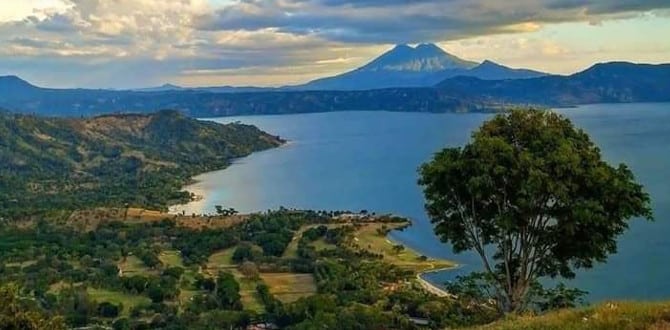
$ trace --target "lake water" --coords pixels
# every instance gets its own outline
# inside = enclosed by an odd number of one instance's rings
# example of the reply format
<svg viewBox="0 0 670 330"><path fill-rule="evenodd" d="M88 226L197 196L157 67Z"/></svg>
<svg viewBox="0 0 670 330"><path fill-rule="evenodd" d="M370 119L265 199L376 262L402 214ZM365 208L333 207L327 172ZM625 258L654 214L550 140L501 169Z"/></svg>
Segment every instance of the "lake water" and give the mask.
<svg viewBox="0 0 670 330"><path fill-rule="evenodd" d="M480 260L471 254L454 255L449 247L436 239L423 209L423 197L417 182L417 168L439 149L448 146L458 146L467 142L471 132L490 116L486 114L429 114L378 112L338 112L273 116L231 117L214 120L220 122L239 121L257 126L291 141L286 146L252 155L237 161L227 169L202 175L196 178L200 182L186 189L203 195L204 199L175 209L199 213L213 212L215 204L233 207L242 212L251 212L284 207L305 209L356 210L366 209L382 213L393 213L410 217L415 225L405 231L391 234L394 239L429 256L452 259L463 265L459 270L426 275L432 282L441 283L461 272L467 272L477 268ZM619 104L615 105L591 105L573 109L557 110L572 119L577 126L584 128L601 148L606 158L613 163L626 162L652 196L656 222L633 221L630 229L619 241L619 252L606 263L580 273L572 284L590 292L589 299L593 301L608 299L666 299L670 298L670 225L670 140L670 104Z"/></svg>

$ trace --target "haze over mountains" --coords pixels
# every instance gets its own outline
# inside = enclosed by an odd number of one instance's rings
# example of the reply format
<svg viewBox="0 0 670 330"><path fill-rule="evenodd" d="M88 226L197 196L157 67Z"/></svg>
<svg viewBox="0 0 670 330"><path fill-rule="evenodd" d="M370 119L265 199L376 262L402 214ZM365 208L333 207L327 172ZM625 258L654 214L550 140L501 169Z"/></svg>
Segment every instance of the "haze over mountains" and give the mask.
<svg viewBox="0 0 670 330"><path fill-rule="evenodd" d="M587 103L658 102L670 101L670 64L653 65L616 62L597 64L581 72L567 76L549 75L531 70L512 69L487 60L480 64L460 59L431 44L422 44L416 47L399 45L363 67L334 77L321 79L299 86L279 88L237 87L230 86L191 88L169 85L139 90L55 89L37 87L15 76L0 77L0 107L11 111L52 116L85 116L121 112L151 112L162 109L175 109L194 117L210 117L236 115L277 114L351 110L377 110L423 112L448 112L495 111L513 104L561 107Z"/></svg>
<svg viewBox="0 0 670 330"><path fill-rule="evenodd" d="M301 85L276 88L222 86L218 87L203 87L187 88L171 84L135 90L147 92L185 90L193 90L220 93L247 92L254 92L276 90L359 90L404 87L427 87L432 86L448 78L459 76L466 76L489 80L500 79L521 79L538 77L548 75L544 73L525 69L514 69L487 60L481 63L465 60L446 52L435 44L425 43L413 47L406 45L398 45L360 68L331 77L322 78Z"/></svg>

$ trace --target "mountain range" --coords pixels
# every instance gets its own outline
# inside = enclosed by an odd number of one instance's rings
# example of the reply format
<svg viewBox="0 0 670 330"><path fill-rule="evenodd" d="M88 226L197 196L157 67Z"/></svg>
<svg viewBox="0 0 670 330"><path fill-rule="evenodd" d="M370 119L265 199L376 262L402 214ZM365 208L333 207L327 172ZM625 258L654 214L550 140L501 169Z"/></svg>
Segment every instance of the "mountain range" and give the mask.
<svg viewBox="0 0 670 330"><path fill-rule="evenodd" d="M239 115L300 113L351 110L433 112L495 111L511 105L533 105L551 107L562 107L590 103L657 102L670 102L670 64L638 64L622 62L597 64L581 72L567 76L547 76L523 79L489 80L462 76L446 79L432 87L396 88L344 91L273 91L234 93L216 93L193 90L147 92L74 89L52 89L36 87L15 76L0 77L0 107L17 112L32 113L50 116L88 116L106 113L129 112L151 112L161 109L175 109L194 117L209 117Z"/></svg>
<svg viewBox="0 0 670 330"><path fill-rule="evenodd" d="M568 106L593 103L661 102L670 101L670 64L637 64L625 62L610 62L597 64L581 72L567 76L554 75L529 79L505 80L485 80L469 77L460 77L444 80L435 87L445 93L460 95L465 98L475 98L481 101L494 101L498 103L526 104L527 103L552 106Z"/></svg>
<svg viewBox="0 0 670 330"><path fill-rule="evenodd" d="M230 86L187 88L169 84L158 87L136 90L72 89L57 89L37 87L16 76L0 76L0 109L51 116L91 116L108 113L127 112L151 112L162 109L175 109L194 117L209 117L235 115L296 113L353 110L376 110L430 112L494 111L515 104L561 107L588 103L649 102L670 101L670 64L651 65L622 62L599 63L581 72L566 76L552 75L525 69L514 69L489 61L477 63L461 59L444 51L433 44L422 44L415 47L399 45L358 69L333 77L316 80L303 85L277 88L243 87Z"/></svg>

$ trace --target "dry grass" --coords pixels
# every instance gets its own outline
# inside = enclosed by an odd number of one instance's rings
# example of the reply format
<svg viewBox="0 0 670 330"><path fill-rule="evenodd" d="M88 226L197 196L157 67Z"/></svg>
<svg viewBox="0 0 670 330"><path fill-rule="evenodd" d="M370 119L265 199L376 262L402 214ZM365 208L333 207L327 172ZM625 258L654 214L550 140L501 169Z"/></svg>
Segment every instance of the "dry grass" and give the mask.
<svg viewBox="0 0 670 330"><path fill-rule="evenodd" d="M227 228L245 221L248 219L249 215L237 215L225 217L220 216L190 215L182 215L174 214L158 211L135 208L97 208L93 209L76 211L71 214L67 221L68 225L72 226L82 231L88 231L95 230L100 224L113 221L120 221L131 224L136 224L152 222L158 222L164 220L173 220L180 226L194 229L209 228Z"/></svg>
<svg viewBox="0 0 670 330"><path fill-rule="evenodd" d="M627 330L648 329L653 330L670 329L670 302L610 302L583 308L562 310L539 316L527 316L511 317L505 320L472 329L485 330L604 330L616 329Z"/></svg>
<svg viewBox="0 0 670 330"><path fill-rule="evenodd" d="M270 289L270 291L275 297L283 302L288 303L295 301L302 297L310 296L316 293L317 288L312 274L277 273L261 273L260 275L263 281L267 284Z"/></svg>

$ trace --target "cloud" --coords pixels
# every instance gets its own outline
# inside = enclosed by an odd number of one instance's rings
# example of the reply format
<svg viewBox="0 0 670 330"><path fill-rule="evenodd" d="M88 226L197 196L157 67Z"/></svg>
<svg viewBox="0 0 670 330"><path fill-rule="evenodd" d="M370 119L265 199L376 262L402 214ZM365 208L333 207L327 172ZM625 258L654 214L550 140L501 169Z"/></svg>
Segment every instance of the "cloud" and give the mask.
<svg viewBox="0 0 670 330"><path fill-rule="evenodd" d="M167 80L189 84L225 84L244 81L245 76L255 83L277 85L301 81L348 70L361 65L396 43L442 42L458 55L475 59L490 55L521 64L520 54L541 54L555 58L572 58L572 50L563 43L524 36L546 29L547 25L564 22L583 22L601 24L610 20L642 16L652 10L657 15L667 15L670 1L634 0L605 1L585 0L528 0L504 1L469 0L124 0L18 0L0 2L0 74L16 74L36 78L38 83L49 85L79 84L90 87L122 87L161 84ZM481 41L483 46L465 46L458 43ZM490 52L496 45L505 51ZM66 80L50 72L68 76Z"/></svg>
<svg viewBox="0 0 670 330"><path fill-rule="evenodd" d="M239 30L254 31L271 28L284 32L302 35L314 35L331 41L369 43L417 43L429 40L451 40L482 35L516 32L527 32L529 28L538 29L541 24L579 21L594 22L652 10L670 8L670 0L624 0L618 1L572 0L527 0L505 1L469 0L422 0L416 1L384 0L247 0L237 2L212 13L202 16L196 23L198 28L205 30Z"/></svg>

